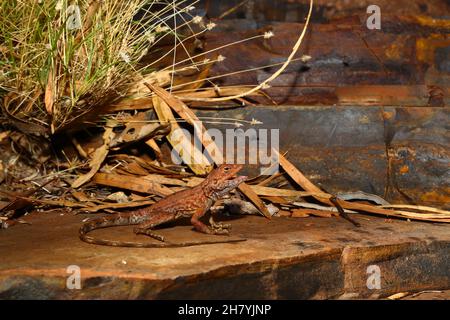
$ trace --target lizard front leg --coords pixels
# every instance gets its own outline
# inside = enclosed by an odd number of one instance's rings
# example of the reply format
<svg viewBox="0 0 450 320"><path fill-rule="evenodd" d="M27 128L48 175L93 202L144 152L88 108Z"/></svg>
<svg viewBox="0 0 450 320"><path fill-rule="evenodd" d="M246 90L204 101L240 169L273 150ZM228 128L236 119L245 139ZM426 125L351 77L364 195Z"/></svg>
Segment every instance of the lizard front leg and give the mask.
<svg viewBox="0 0 450 320"><path fill-rule="evenodd" d="M209 227L200 221L199 218L200 218L206 213L207 209L208 208L201 208L197 209L194 213L191 218L191 223L197 231L207 234L226 235L230 234L229 233L227 229L222 227L217 228L217 224L213 224Z"/></svg>

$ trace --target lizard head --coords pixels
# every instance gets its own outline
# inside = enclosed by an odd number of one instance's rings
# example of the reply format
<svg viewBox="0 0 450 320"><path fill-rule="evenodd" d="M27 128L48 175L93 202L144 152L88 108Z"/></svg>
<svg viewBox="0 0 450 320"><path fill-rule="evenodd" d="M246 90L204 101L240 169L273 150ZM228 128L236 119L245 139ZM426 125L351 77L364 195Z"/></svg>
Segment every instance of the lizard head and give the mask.
<svg viewBox="0 0 450 320"><path fill-rule="evenodd" d="M242 169L243 165L237 164L223 164L218 167L212 171L210 173L205 181L207 187L203 189L211 194L214 198L218 198L226 194L237 187L240 184L246 180L248 176L237 176L237 173Z"/></svg>

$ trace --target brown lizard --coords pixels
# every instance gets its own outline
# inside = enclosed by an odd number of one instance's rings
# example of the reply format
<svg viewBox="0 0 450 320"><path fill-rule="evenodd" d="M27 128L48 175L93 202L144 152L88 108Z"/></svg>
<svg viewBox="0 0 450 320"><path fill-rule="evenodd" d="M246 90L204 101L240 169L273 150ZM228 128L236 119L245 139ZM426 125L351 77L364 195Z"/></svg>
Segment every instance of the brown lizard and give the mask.
<svg viewBox="0 0 450 320"><path fill-rule="evenodd" d="M152 229L157 226L167 222L173 221L183 217L189 217L192 224L196 230L206 234L229 235L228 229L232 226L214 222L211 215L209 227L198 219L206 214L215 201L227 194L234 189L248 177L244 176L237 176L243 165L227 164L222 164L208 175L205 180L195 187L177 192L166 197L148 207L142 208L134 211L119 213L113 216L108 216L91 220L82 225L79 231L80 239L88 243L102 245L128 247L183 247L197 245L245 241L245 239L233 239L213 241L174 243L166 242L164 237L154 233ZM134 229L135 234L143 234L159 240L164 243L141 243L117 241L98 239L88 236L87 233L95 229L126 225L137 225Z"/></svg>

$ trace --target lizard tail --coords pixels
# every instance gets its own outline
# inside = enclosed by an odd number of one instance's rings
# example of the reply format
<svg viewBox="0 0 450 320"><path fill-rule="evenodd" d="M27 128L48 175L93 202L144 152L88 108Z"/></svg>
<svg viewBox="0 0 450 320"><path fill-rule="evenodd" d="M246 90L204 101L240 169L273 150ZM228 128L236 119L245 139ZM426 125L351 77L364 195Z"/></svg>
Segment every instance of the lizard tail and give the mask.
<svg viewBox="0 0 450 320"><path fill-rule="evenodd" d="M108 216L103 218L95 219L88 221L81 226L79 230L79 236L82 241L92 244L108 246L121 247L148 248L167 248L186 247L191 246L213 244L226 243L230 243L246 241L244 238L212 241L193 242L173 243L168 242L154 243L146 243L132 242L109 240L95 238L87 235L91 230L116 226L135 225L142 223L141 219L124 214L119 214L115 216Z"/></svg>
<svg viewBox="0 0 450 320"><path fill-rule="evenodd" d="M118 226L135 225L141 223L141 219L125 214L120 213L114 216L107 216L102 218L94 219L86 222L80 227L79 232L79 236L82 241L92 244L102 245L109 246L132 247L143 247L138 243L108 240L95 238L86 234L96 229Z"/></svg>

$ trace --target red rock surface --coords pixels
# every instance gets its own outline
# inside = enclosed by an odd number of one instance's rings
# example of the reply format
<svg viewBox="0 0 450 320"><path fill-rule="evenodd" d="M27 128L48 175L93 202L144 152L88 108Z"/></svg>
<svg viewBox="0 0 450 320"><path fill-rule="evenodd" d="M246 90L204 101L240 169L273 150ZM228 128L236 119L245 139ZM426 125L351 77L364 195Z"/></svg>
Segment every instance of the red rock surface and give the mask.
<svg viewBox="0 0 450 320"><path fill-rule="evenodd" d="M233 219L233 235L248 237L245 243L209 245L185 248L157 249L139 249L104 247L86 244L78 240L78 227L86 215L52 213L33 213L26 218L33 225L21 225L0 231L0 298L63 299L171 299L175 298L196 299L225 299L238 298L283 299L364 298L378 298L401 292L417 292L423 290L450 288L450 226L415 222L385 220L381 218L363 215L353 215L363 226L357 229L346 221L336 218L275 218L271 221L256 216L244 216ZM212 237L194 232L186 223L158 231L174 242L190 239L200 240ZM94 235L112 239L152 241L133 234L130 226L95 231ZM66 286L68 265L78 265L81 269L81 290L68 290ZM368 265L378 265L381 272L381 289L369 290L366 285Z"/></svg>

